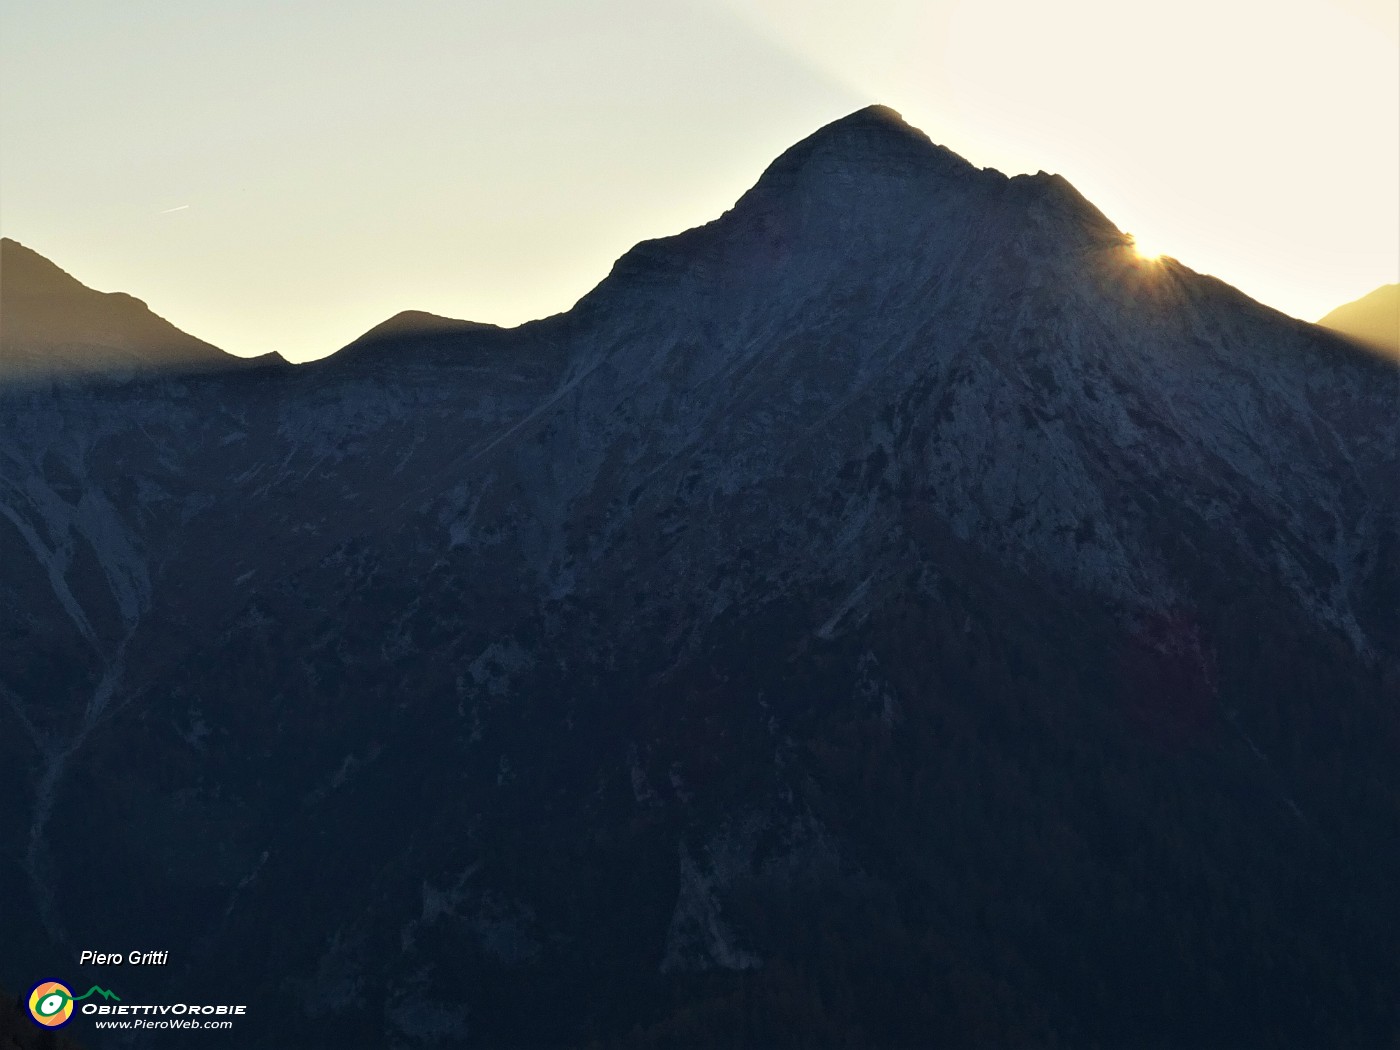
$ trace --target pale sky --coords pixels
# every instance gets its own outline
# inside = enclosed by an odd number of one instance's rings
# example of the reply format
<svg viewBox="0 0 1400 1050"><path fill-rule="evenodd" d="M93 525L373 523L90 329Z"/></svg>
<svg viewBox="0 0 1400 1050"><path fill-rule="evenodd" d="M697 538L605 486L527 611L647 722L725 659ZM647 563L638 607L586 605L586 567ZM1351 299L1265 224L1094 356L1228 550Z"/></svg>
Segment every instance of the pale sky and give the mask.
<svg viewBox="0 0 1400 1050"><path fill-rule="evenodd" d="M398 2L263 0L0 0L0 228L97 289L132 293L183 329L239 355L278 350L295 361L326 355L403 308L508 325L569 309L632 243L700 224L724 212L782 150L827 122L870 103L882 102L979 167L1062 173L1125 231L1277 308L1309 320L1400 276L1400 6L1393 0L1055 0L844 0L402 0Z"/></svg>

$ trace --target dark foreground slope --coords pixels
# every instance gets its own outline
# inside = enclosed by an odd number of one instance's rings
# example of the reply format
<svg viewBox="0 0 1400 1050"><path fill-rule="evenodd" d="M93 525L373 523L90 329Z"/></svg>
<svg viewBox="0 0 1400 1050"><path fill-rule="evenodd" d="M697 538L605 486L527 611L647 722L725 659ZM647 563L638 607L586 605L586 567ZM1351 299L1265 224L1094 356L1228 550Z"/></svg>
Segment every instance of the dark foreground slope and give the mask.
<svg viewBox="0 0 1400 1050"><path fill-rule="evenodd" d="M368 340L313 368L12 394L0 456L0 701L0 977L12 986L73 971L77 948L169 949L168 967L120 974L132 999L248 1002L249 1014L220 1047L638 1045L1256 1046L1383 1045L1395 1030L1400 862L1400 546L1394 368L1175 263L1138 261L1124 237L1061 178L981 172L875 108L828 126L781 157L731 212L708 226L634 248L571 313L510 331L463 328Z"/></svg>

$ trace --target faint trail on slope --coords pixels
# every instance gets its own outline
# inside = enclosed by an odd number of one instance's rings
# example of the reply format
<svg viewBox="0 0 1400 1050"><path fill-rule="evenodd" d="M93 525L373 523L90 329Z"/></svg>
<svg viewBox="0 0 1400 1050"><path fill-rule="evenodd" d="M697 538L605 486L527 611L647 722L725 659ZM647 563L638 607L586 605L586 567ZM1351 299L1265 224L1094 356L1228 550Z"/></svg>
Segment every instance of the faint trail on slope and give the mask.
<svg viewBox="0 0 1400 1050"><path fill-rule="evenodd" d="M1302 825L1310 831L1316 832L1316 828L1284 788L1281 776L1269 758L1245 731L1239 723L1237 710L1231 709L1226 712L1226 718L1259 761L1261 762L1274 780L1281 799Z"/></svg>
<svg viewBox="0 0 1400 1050"><path fill-rule="evenodd" d="M585 379L599 367L601 358L587 365L584 369L562 383L542 402L504 430L480 445L464 452L438 467L432 474L425 477L423 487L431 487L431 483L442 477L460 478L464 469L487 455L504 442L559 403ZM403 510L412 501L419 498L418 492L401 501L393 508L395 512Z"/></svg>
<svg viewBox="0 0 1400 1050"><path fill-rule="evenodd" d="M11 482L7 488L30 504L52 536L65 539L50 548L30 521L10 502L0 502L0 514L12 524L47 574L52 592L84 641L97 656L103 669L83 708L78 725L70 735L40 733L19 697L7 688L0 691L39 754L39 769L22 865L28 879L38 915L47 934L57 944L68 943L53 888L54 867L45 835L70 758L79 751L111 703L125 670L125 651L150 596L144 567L127 541L114 509L98 494L88 493L77 505L57 500L51 490L27 493ZM125 634L109 655L67 579L74 534L91 543L125 628Z"/></svg>
<svg viewBox="0 0 1400 1050"><path fill-rule="evenodd" d="M0 695L3 695L7 703L21 724L34 747L41 752L44 750L43 743L37 730L27 715L18 697L9 689L0 683Z"/></svg>
<svg viewBox="0 0 1400 1050"><path fill-rule="evenodd" d="M125 665L124 652L129 636L118 647L87 703L81 725L66 744L41 747L43 768L35 787L35 797L24 861L24 869L29 879L37 910L45 930L56 944L67 945L68 939L60 920L51 877L54 867L48 850L45 833L69 759L79 751L108 706L124 673Z"/></svg>
<svg viewBox="0 0 1400 1050"><path fill-rule="evenodd" d="M94 631L68 585L65 577L67 566L67 551L51 550L43 542L35 531L7 503L0 503L0 514L13 524L35 556L45 568L52 588L61 605L86 641L96 650L101 650Z"/></svg>

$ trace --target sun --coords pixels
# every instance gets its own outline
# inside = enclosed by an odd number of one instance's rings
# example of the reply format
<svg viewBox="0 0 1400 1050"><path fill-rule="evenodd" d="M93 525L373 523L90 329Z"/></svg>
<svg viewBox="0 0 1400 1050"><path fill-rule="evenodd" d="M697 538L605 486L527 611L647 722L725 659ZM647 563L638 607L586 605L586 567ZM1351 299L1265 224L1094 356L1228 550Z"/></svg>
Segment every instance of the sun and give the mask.
<svg viewBox="0 0 1400 1050"><path fill-rule="evenodd" d="M1155 261L1161 258L1162 252L1155 244L1148 239L1135 234L1130 234L1134 250L1137 256L1144 261Z"/></svg>

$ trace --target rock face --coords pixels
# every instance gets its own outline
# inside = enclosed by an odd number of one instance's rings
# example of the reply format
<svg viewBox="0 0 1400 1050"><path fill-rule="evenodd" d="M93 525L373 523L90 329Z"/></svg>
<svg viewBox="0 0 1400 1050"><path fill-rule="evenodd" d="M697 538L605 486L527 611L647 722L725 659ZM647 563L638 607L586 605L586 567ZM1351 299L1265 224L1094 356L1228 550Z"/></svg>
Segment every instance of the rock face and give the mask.
<svg viewBox="0 0 1400 1050"><path fill-rule="evenodd" d="M1331 329L1394 358L1400 359L1400 284L1388 284L1380 287L1357 300L1336 308L1317 322L1320 326Z"/></svg>
<svg viewBox="0 0 1400 1050"><path fill-rule="evenodd" d="M512 330L455 327L368 340L313 367L10 392L0 438L0 829L6 984L69 967L79 946L168 949L169 967L122 976L145 1002L214 993L251 1011L220 1046L366 1046L751 1045L1380 1045L1394 1028L1400 906L1400 521L1396 368L1170 260L1151 264L1062 178L979 171L877 107L830 124L780 157L729 213L702 228L637 246L569 313Z"/></svg>
<svg viewBox="0 0 1400 1050"><path fill-rule="evenodd" d="M0 238L0 382L47 380L99 375L114 379L157 370L218 370L281 361L273 354L250 363L183 332L150 311L144 302L124 293L101 293L88 288L44 257L10 238Z"/></svg>

